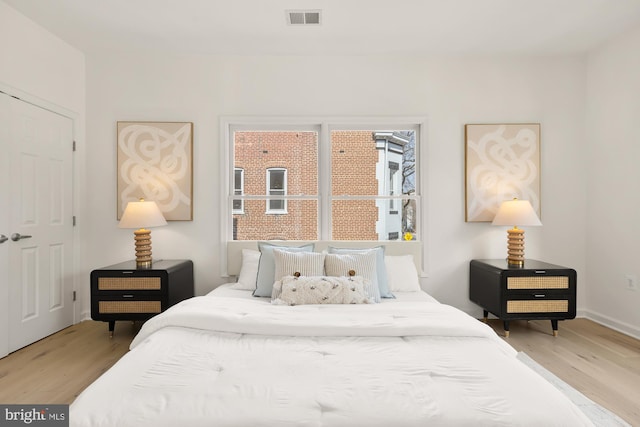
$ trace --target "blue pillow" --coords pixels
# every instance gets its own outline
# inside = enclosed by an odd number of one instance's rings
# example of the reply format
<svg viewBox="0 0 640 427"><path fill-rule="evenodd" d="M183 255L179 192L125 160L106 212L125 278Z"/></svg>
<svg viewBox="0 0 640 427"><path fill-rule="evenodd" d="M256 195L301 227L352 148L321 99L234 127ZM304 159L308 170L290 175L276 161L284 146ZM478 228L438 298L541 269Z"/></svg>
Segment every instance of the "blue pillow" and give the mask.
<svg viewBox="0 0 640 427"><path fill-rule="evenodd" d="M292 252L312 252L314 248L314 244L309 244L298 247L291 247L264 242L258 242L258 247L261 252L257 275L256 288L253 293L253 296L260 297L271 297L275 274L275 262L273 253L273 249L276 248Z"/></svg>
<svg viewBox="0 0 640 427"><path fill-rule="evenodd" d="M384 259L385 255L384 246L380 246L372 248L345 248L329 247L327 252L338 254L350 254L365 253L369 251L376 251L376 269L378 286L381 298L396 298L389 289L386 266Z"/></svg>

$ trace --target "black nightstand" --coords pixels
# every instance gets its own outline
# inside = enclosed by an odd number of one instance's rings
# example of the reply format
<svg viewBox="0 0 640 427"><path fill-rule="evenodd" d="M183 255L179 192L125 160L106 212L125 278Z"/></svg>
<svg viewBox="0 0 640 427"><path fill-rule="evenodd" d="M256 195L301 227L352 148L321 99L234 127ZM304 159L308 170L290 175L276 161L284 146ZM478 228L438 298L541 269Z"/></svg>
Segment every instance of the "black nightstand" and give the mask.
<svg viewBox="0 0 640 427"><path fill-rule="evenodd" d="M95 320L109 322L109 332L112 337L116 320L146 320L163 311L169 307L183 300L194 296L193 263L189 260L162 260L153 262L152 267L147 269L136 269L136 261L128 261L91 271L91 317Z"/></svg>
<svg viewBox="0 0 640 427"><path fill-rule="evenodd" d="M484 259L470 261L470 283L469 294L470 300L482 307L485 320L490 312L504 322L505 337L509 337L509 321L517 319L546 319L551 320L554 337L558 335L558 320L573 319L576 315L576 272L572 269L535 260L526 260L524 267L510 267L505 260Z"/></svg>

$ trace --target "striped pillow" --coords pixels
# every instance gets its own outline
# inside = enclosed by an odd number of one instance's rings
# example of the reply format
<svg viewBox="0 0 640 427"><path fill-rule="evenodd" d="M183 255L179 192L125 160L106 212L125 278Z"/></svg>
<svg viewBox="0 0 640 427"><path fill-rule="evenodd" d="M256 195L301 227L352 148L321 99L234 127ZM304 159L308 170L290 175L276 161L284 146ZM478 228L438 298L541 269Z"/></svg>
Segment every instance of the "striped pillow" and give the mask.
<svg viewBox="0 0 640 427"><path fill-rule="evenodd" d="M325 258L325 274L328 276L349 276L351 270L356 276L361 276L365 279L365 291L371 300L376 303L380 302L380 293L378 285L377 274L376 251L370 251L366 253L350 254L327 254Z"/></svg>
<svg viewBox="0 0 640 427"><path fill-rule="evenodd" d="M272 294L273 282L274 284L275 263L273 254L273 250L276 249L286 250L292 252L313 252L314 244L307 244L303 246L295 247L277 245L265 242L258 242L258 247L260 252L260 256L255 290L253 292L253 296L260 297L270 297Z"/></svg>
<svg viewBox="0 0 640 427"><path fill-rule="evenodd" d="M341 248L329 246L328 251L329 253L342 254L365 253L373 250L376 254L376 262L377 280L381 298L395 298L395 297L390 290L388 283L387 272L385 261L385 246L380 246L372 248Z"/></svg>
<svg viewBox="0 0 640 427"><path fill-rule="evenodd" d="M325 256L323 253L309 252L292 252L281 249L274 249L273 253L275 265L274 284L279 284L282 278L286 276L322 276L324 273L324 260ZM273 286L272 291L272 301L280 298L281 286Z"/></svg>
<svg viewBox="0 0 640 427"><path fill-rule="evenodd" d="M314 252L292 252L282 249L274 249L273 252L275 264L275 268L274 281L280 281L285 276L293 276L296 272L303 276L320 276L324 275L324 264L325 254Z"/></svg>

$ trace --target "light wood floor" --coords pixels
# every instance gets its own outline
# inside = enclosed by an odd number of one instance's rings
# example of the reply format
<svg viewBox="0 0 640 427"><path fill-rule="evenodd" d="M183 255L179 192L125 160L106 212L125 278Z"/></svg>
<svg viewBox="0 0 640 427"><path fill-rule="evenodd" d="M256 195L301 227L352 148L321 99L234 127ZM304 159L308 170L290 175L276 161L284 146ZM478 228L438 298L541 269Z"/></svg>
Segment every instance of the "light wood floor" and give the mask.
<svg viewBox="0 0 640 427"><path fill-rule="evenodd" d="M553 338L549 321L511 321L511 335L505 340L518 350L525 352L536 361L594 401L616 413L634 426L640 425L640 341L624 335L585 319L576 319L560 322L559 337ZM0 404L23 403L39 404L56 403L71 403L79 393L127 352L129 343L139 329L139 323L134 325L129 322L117 322L114 338L109 340L106 323L86 321L64 330L0 359ZM489 324L502 336L502 322L489 319Z"/></svg>
<svg viewBox="0 0 640 427"><path fill-rule="evenodd" d="M640 341L586 319L575 319L559 322L559 335L554 339L550 321L510 321L510 337L504 339L518 351L523 351L545 368L592 400L615 413L634 426L640 426ZM504 337L502 321L489 319L489 323L499 335Z"/></svg>
<svg viewBox="0 0 640 427"><path fill-rule="evenodd" d="M70 404L76 396L125 354L134 335L139 329L139 324L130 322L117 322L114 337L109 339L107 323L91 321L85 321L65 329L0 359L0 404Z"/></svg>

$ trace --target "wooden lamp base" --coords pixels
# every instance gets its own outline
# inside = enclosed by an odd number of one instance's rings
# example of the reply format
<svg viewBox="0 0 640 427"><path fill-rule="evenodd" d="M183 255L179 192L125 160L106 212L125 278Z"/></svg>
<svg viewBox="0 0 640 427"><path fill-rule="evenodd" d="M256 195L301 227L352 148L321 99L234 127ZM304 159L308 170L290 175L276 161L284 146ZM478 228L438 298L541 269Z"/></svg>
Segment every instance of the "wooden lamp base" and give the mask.
<svg viewBox="0 0 640 427"><path fill-rule="evenodd" d="M152 263L151 234L151 230L142 228L134 231L135 248L136 256L136 266L143 269L151 267Z"/></svg>
<svg viewBox="0 0 640 427"><path fill-rule="evenodd" d="M510 266L524 267L524 230L515 227L508 230L508 252L507 261Z"/></svg>

